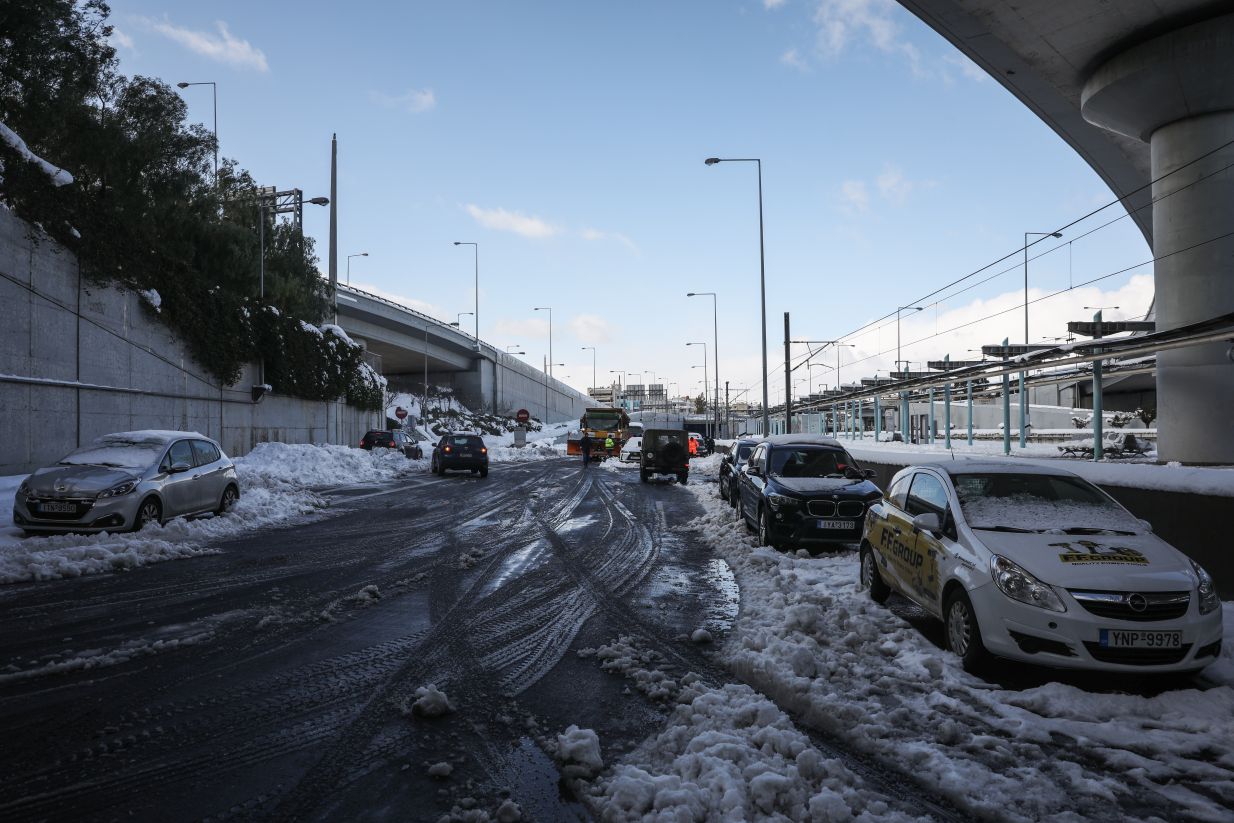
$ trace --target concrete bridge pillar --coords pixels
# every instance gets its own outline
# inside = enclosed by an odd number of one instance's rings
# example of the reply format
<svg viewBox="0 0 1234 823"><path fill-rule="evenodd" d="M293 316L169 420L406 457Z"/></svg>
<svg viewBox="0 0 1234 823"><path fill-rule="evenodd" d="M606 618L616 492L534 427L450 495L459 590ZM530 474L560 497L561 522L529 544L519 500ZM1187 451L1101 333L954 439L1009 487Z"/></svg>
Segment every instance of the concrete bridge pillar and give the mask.
<svg viewBox="0 0 1234 823"><path fill-rule="evenodd" d="M1170 175L1152 186L1157 329L1166 330L1234 311L1234 237L1215 239L1234 230L1234 169L1220 170L1234 163L1234 145L1221 146L1234 140L1234 13L1181 28L1130 47L1103 63L1086 82L1080 102L1084 118L1095 125L1150 144L1152 180ZM1228 345L1220 343L1158 354L1157 382L1159 441L1160 459L1190 463L1234 464L1234 365L1227 356Z"/></svg>

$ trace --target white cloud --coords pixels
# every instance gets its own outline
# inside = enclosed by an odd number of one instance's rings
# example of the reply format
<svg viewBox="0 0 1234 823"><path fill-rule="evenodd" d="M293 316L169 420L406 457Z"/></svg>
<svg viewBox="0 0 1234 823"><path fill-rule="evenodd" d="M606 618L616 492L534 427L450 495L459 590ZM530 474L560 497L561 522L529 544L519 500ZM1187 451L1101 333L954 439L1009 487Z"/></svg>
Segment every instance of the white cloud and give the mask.
<svg viewBox="0 0 1234 823"><path fill-rule="evenodd" d="M506 210L502 208L485 209L473 204L467 204L464 209L481 225L495 230L512 232L528 238L546 238L559 234L560 228L540 218Z"/></svg>
<svg viewBox="0 0 1234 823"><path fill-rule="evenodd" d="M897 205L903 205L916 184L904 177L900 169L890 165L886 165L875 181L877 187L883 198Z"/></svg>
<svg viewBox="0 0 1234 823"><path fill-rule="evenodd" d="M594 242L599 241L612 240L620 243L627 247L632 253L639 254L640 251L638 247L630 238L623 234L616 232L607 232L592 228L585 228L580 231L580 236L585 240Z"/></svg>
<svg viewBox="0 0 1234 823"><path fill-rule="evenodd" d="M783 64L804 72L809 71L809 65L796 48L790 48L780 56L780 62Z"/></svg>
<svg viewBox="0 0 1234 823"><path fill-rule="evenodd" d="M166 19L159 20L148 18L134 17L139 24L207 58L241 69L252 69L262 72L269 71L265 54L247 41L234 37L224 21L216 21L217 35L207 31L199 31L175 25Z"/></svg>
<svg viewBox="0 0 1234 823"><path fill-rule="evenodd" d="M989 79L989 75L981 68L966 56L962 54L957 53L944 55L943 62L958 69L964 77L977 82L982 82Z"/></svg>
<svg viewBox="0 0 1234 823"><path fill-rule="evenodd" d="M109 39L116 46L129 50L135 50L135 44L131 36L117 27L113 27L111 35Z"/></svg>
<svg viewBox="0 0 1234 823"><path fill-rule="evenodd" d="M577 339L585 343L593 344L610 342L613 334L613 328L609 321L600 316L591 314L580 314L570 319L568 324Z"/></svg>
<svg viewBox="0 0 1234 823"><path fill-rule="evenodd" d="M777 9L784 5L785 0L763 0L764 9L772 10Z"/></svg>
<svg viewBox="0 0 1234 823"><path fill-rule="evenodd" d="M437 102L433 90L427 89L411 89L400 95L389 95L382 92L370 91L369 96L372 101L387 108L400 109L413 113L421 113L435 108Z"/></svg>
<svg viewBox="0 0 1234 823"><path fill-rule="evenodd" d="M355 288L362 290L431 316L443 322L450 322L455 318L449 315L443 308L434 304L388 291L379 286L365 283L357 282Z"/></svg>
<svg viewBox="0 0 1234 823"><path fill-rule="evenodd" d="M499 335L509 338L526 339L547 339L549 335L549 325L547 319L536 318L523 319L510 319L506 318L500 319L495 323L494 328ZM524 350L528 350L525 343L520 343Z"/></svg>
<svg viewBox="0 0 1234 823"><path fill-rule="evenodd" d="M864 181L856 180L847 180L842 183L840 193L845 210L851 213L863 213L868 211L870 198L867 186Z"/></svg>

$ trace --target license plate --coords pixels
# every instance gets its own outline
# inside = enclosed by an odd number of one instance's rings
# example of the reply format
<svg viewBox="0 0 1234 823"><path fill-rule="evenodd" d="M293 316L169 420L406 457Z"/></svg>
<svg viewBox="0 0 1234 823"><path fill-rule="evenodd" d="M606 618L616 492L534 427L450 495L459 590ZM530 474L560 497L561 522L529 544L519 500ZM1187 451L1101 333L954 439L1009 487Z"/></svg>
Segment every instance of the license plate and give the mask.
<svg viewBox="0 0 1234 823"><path fill-rule="evenodd" d="M852 528L852 522L841 520L818 520L818 528L823 529L829 529L848 530Z"/></svg>
<svg viewBox="0 0 1234 823"><path fill-rule="evenodd" d="M38 505L40 512L55 513L73 513L77 510L75 504L66 502L44 502Z"/></svg>
<svg viewBox="0 0 1234 823"><path fill-rule="evenodd" d="M1181 631L1121 630L1100 629L1100 647L1108 648L1172 649L1181 647L1182 643Z"/></svg>
<svg viewBox="0 0 1234 823"><path fill-rule="evenodd" d="M459 455L463 457L468 457L472 456L472 452L469 450L466 450L459 452Z"/></svg>

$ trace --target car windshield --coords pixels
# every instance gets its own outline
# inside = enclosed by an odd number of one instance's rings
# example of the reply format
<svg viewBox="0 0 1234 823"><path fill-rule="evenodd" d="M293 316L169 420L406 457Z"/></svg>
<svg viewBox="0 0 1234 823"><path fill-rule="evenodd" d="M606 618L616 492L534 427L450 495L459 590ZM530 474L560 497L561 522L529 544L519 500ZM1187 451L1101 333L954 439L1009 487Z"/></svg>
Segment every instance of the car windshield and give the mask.
<svg viewBox="0 0 1234 823"><path fill-rule="evenodd" d="M478 447L483 445L481 438L474 436L451 436L447 441L449 445L457 446Z"/></svg>
<svg viewBox="0 0 1234 823"><path fill-rule="evenodd" d="M1094 486L1081 478L1046 474L989 473L954 475L953 479L964 517L972 529L1042 532L1053 531L1076 533L1111 531L1133 533L1141 528L1134 518Z"/></svg>
<svg viewBox="0 0 1234 823"><path fill-rule="evenodd" d="M379 431L377 432L370 432L368 436L371 441L379 443L390 442L395 436L389 432Z"/></svg>
<svg viewBox="0 0 1234 823"><path fill-rule="evenodd" d="M111 467L141 469L146 468L158 462L165 448L165 444L160 443L108 440L77 449L58 462L63 465L98 465Z"/></svg>
<svg viewBox="0 0 1234 823"><path fill-rule="evenodd" d="M834 477L843 477L846 468L853 465L851 458L843 450L831 448L787 447L779 447L771 451L769 473L783 477L807 477L811 478Z"/></svg>
<svg viewBox="0 0 1234 823"><path fill-rule="evenodd" d="M586 416L586 428L598 430L612 430L619 428L619 416L615 414L595 413L588 413Z"/></svg>
<svg viewBox="0 0 1234 823"><path fill-rule="evenodd" d="M744 463L755 448L754 445L740 445L737 450L736 457L736 461L739 463Z"/></svg>

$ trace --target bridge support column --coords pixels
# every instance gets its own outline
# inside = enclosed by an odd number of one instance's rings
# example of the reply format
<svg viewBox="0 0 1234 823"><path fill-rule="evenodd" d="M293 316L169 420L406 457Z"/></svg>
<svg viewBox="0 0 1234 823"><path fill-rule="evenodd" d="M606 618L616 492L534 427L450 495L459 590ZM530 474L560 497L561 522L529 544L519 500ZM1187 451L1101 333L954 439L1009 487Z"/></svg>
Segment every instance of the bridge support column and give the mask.
<svg viewBox="0 0 1234 823"><path fill-rule="evenodd" d="M1152 188L1157 329L1166 330L1234 311L1234 237L1227 236L1234 222L1234 169L1220 170L1234 163L1234 144L1220 148L1234 138L1234 16L1226 15L1175 30L1129 48L1100 66L1084 86L1081 102L1084 119L1103 128L1150 144ZM1227 355L1228 344L1215 344L1159 353L1157 375L1159 458L1187 463L1234 464L1234 365Z"/></svg>

